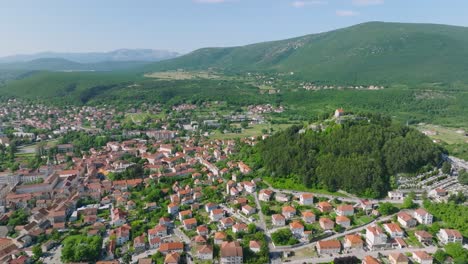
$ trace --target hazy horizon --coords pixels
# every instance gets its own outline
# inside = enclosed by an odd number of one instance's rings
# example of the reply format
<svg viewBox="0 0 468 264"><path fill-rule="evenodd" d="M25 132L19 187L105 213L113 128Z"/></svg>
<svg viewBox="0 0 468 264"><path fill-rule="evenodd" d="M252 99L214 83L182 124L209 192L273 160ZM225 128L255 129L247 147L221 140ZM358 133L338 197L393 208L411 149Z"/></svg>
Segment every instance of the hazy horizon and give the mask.
<svg viewBox="0 0 468 264"><path fill-rule="evenodd" d="M443 1L437 0L415 0L410 2L403 0L178 0L174 1L160 0L153 1L147 0L136 1L116 0L66 2L55 0L36 1L28 0L18 0L0 10L0 33L6 41L0 42L0 57L48 52L71 53L106 52L122 49L148 49L172 51L185 54L202 47L220 47L237 46L283 39L328 31L370 21L446 24L460 26L468 26L468 19L464 13L468 6L468 2L460 0Z"/></svg>

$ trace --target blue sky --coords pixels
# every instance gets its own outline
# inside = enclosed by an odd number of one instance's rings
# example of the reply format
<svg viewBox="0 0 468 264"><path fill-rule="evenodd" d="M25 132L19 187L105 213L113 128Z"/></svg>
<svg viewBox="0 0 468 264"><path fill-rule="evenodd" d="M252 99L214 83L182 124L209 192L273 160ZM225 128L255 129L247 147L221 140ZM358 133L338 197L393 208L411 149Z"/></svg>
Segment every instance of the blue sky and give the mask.
<svg viewBox="0 0 468 264"><path fill-rule="evenodd" d="M0 56L22 53L30 53L42 51L76 52L97 51L106 51L122 48L143 48L166 49L185 53L201 47L232 46L271 40L275 40L326 31L368 21L415 22L448 24L468 26L468 0L463 0L0 0Z"/></svg>

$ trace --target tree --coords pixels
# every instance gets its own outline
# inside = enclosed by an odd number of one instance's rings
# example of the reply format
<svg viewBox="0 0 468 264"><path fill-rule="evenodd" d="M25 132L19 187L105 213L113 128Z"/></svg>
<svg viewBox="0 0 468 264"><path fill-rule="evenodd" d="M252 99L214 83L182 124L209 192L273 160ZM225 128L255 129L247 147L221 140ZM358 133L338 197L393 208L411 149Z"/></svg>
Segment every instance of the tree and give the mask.
<svg viewBox="0 0 468 264"><path fill-rule="evenodd" d="M241 127L244 129L246 129L248 126L248 122L246 121L242 121L241 123Z"/></svg>
<svg viewBox="0 0 468 264"><path fill-rule="evenodd" d="M451 164L449 162L445 161L443 164L441 169L444 174L446 174L450 175L451 173Z"/></svg>
<svg viewBox="0 0 468 264"><path fill-rule="evenodd" d="M439 249L434 253L433 258L439 263L444 263L447 257L448 256L446 252L440 249Z"/></svg>
<svg viewBox="0 0 468 264"><path fill-rule="evenodd" d="M412 192L405 197L402 206L402 208L407 209L412 209L417 207L417 205L415 202L414 204L415 194L416 193Z"/></svg>
<svg viewBox="0 0 468 264"><path fill-rule="evenodd" d="M252 223L248 225L248 233L250 234L254 234L256 232L256 228L257 228L255 224L253 223Z"/></svg>
<svg viewBox="0 0 468 264"><path fill-rule="evenodd" d="M272 239L275 244L278 245L293 245L298 243L299 241L295 238L294 237L290 229L281 229L271 234Z"/></svg>
<svg viewBox="0 0 468 264"><path fill-rule="evenodd" d="M379 204L379 210L380 214L385 215L389 215L394 213L398 211L398 209L392 204L388 202L384 202Z"/></svg>
<svg viewBox="0 0 468 264"><path fill-rule="evenodd" d="M32 250L33 254L33 258L36 260L39 260L42 256L43 253L40 244L35 244L37 245L33 246Z"/></svg>
<svg viewBox="0 0 468 264"><path fill-rule="evenodd" d="M448 255L449 255L454 259L454 263L465 263L467 262L462 262L468 260L468 250L464 248L463 247L460 243L448 243L444 248Z"/></svg>
<svg viewBox="0 0 468 264"><path fill-rule="evenodd" d="M461 170L459 173L458 177L458 181L462 184L464 185L468 185L468 172L465 170Z"/></svg>
<svg viewBox="0 0 468 264"><path fill-rule="evenodd" d="M65 262L73 262L94 261L98 259L101 251L102 245L102 238L99 236L90 236L74 235L66 238L63 242L62 254L61 259Z"/></svg>

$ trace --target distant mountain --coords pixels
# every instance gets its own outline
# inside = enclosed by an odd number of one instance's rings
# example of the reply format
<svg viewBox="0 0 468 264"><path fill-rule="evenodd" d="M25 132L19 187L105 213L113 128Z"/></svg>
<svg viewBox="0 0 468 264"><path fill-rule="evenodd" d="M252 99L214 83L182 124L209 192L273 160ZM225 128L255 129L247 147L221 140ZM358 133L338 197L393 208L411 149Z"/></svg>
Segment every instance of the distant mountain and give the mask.
<svg viewBox="0 0 468 264"><path fill-rule="evenodd" d="M15 55L0 58L0 63L26 62L41 59L46 59L54 58L63 59L79 63L87 64L89 63L135 61L142 61L151 62L169 59L179 56L179 53L163 50L141 49L120 49L115 51L105 52L73 53L44 52L26 55Z"/></svg>
<svg viewBox="0 0 468 264"><path fill-rule="evenodd" d="M60 58L43 58L41 59L36 59L31 61L23 62L0 63L0 70L4 70L39 71L103 71L126 70L138 69L150 63L151 62L145 61L107 61L92 63L79 63L72 61Z"/></svg>
<svg viewBox="0 0 468 264"><path fill-rule="evenodd" d="M455 26L428 24L369 22L346 28L284 40L268 42L237 47L219 48L203 48L183 56L149 65L144 70L149 71L163 71L180 69L195 70L214 69L227 72L246 72L250 71L287 73L294 72L293 78L333 84L385 84L408 83L449 82L463 81L468 83L468 48L468 28Z"/></svg>

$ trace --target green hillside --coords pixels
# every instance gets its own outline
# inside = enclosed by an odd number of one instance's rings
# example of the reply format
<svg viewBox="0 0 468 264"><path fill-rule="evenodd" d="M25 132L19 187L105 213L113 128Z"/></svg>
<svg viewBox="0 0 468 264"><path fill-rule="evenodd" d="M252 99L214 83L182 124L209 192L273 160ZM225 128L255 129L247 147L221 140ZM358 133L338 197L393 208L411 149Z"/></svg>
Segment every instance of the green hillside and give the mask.
<svg viewBox="0 0 468 264"><path fill-rule="evenodd" d="M60 58L42 58L24 62L20 62L0 63L0 70L17 70L32 71L36 70L49 71L105 71L126 70L130 70L140 68L150 63L146 61L107 61L92 63L80 63Z"/></svg>
<svg viewBox="0 0 468 264"><path fill-rule="evenodd" d="M158 71L182 69L191 70L199 70L212 68L228 72L259 71L282 72L294 72L294 78L298 78L318 82L338 84L367 84L420 83L468 81L468 64L466 60L468 56L468 28L446 25L370 22L346 28L328 32L279 41L267 42L239 47L221 48L207 48L198 50L184 56L169 60L155 63L145 68L146 71Z"/></svg>
<svg viewBox="0 0 468 264"><path fill-rule="evenodd" d="M0 89L1 94L5 96L11 96L32 99L47 99L80 104L85 103L95 95L111 88L127 85L137 78L134 74L126 74L118 72L107 73L99 72L32 72L24 77L14 81L10 81Z"/></svg>

